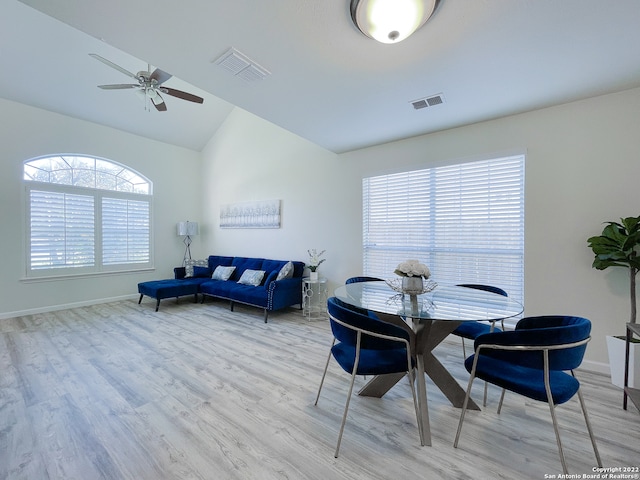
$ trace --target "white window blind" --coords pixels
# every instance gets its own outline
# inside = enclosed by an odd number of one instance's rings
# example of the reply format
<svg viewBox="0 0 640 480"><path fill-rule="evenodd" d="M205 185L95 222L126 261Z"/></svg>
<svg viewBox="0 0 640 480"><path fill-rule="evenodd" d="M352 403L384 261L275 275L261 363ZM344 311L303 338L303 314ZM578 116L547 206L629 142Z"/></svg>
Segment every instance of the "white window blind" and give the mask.
<svg viewBox="0 0 640 480"><path fill-rule="evenodd" d="M27 276L45 276L125 270L133 268L147 268L152 265L151 250L151 182L132 170L110 160L81 156L54 155L30 160L24 163L23 178L25 182L27 206Z"/></svg>
<svg viewBox="0 0 640 480"><path fill-rule="evenodd" d="M524 295L524 155L515 156L373 177L363 179L363 254L364 274L384 278L392 278L395 267L404 260L416 259L428 265L432 273L432 279L442 284L475 283L493 285L504 289L515 300L522 302Z"/></svg>
<svg viewBox="0 0 640 480"><path fill-rule="evenodd" d="M94 200L91 196L33 190L30 195L31 269L38 269L64 267L85 267L94 265Z"/></svg>
<svg viewBox="0 0 640 480"><path fill-rule="evenodd" d="M125 199L103 198L102 203L102 235L103 243L102 252L104 265L135 263L141 263L149 261L149 206L147 202L134 201Z"/></svg>

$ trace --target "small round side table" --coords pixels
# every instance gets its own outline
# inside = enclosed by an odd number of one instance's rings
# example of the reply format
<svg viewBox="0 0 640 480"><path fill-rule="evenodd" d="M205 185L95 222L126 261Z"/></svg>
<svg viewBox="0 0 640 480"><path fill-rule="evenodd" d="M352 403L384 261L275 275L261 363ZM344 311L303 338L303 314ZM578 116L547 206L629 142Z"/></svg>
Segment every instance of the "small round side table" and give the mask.
<svg viewBox="0 0 640 480"><path fill-rule="evenodd" d="M326 310L328 291L326 278L321 277L316 280L312 280L308 277L302 278L302 293L303 315L308 321L314 320L325 319L326 317Z"/></svg>

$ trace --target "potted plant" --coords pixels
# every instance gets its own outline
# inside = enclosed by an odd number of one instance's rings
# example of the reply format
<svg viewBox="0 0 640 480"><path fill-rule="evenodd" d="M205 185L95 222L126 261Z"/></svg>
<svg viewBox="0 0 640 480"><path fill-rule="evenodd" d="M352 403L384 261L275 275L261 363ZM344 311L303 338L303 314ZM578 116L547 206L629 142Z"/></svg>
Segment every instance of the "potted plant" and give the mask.
<svg viewBox="0 0 640 480"><path fill-rule="evenodd" d="M588 244L595 255L592 267L600 270L604 270L610 267L622 267L628 269L630 293L630 323L635 324L637 308L636 297L636 279L640 266L640 216L621 218L620 222L607 222L601 235L588 238ZM625 355L624 336L607 336L612 383L623 388L624 357ZM640 343L636 341L630 351L629 378L629 386L640 386Z"/></svg>
<svg viewBox="0 0 640 480"><path fill-rule="evenodd" d="M310 259L309 263L307 267L309 268L310 272L310 281L318 281L318 274L317 269L326 259L319 258L324 254L326 250L322 250L319 254L316 249L312 249L308 251Z"/></svg>

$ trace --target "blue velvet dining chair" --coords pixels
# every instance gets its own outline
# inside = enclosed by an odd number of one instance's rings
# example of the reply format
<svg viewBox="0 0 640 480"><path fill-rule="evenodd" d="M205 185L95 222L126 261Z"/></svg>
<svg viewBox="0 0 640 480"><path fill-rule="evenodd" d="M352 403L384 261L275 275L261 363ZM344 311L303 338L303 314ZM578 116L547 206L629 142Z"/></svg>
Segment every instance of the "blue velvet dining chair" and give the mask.
<svg viewBox="0 0 640 480"><path fill-rule="evenodd" d="M381 279L376 277L368 276L355 276L349 278L345 281L345 285L364 282L375 281L384 281ZM336 299L338 303L347 308L369 316L373 318L378 318L374 313L368 310L364 309L359 309L356 307L347 305L343 303Z"/></svg>
<svg viewBox="0 0 640 480"><path fill-rule="evenodd" d="M549 406L561 463L565 474L568 472L564 455L557 422L555 406L567 402L577 394L597 461L598 467L602 465L578 380L575 376L573 370L580 366L590 337L591 323L587 318L568 316L539 316L522 318L514 331L489 333L479 336L474 343L475 353L465 360L465 368L471 373L453 447L458 446L473 381L476 377L503 388L503 392L498 408L498 415L501 411L505 389L537 401L546 402Z"/></svg>
<svg viewBox="0 0 640 480"><path fill-rule="evenodd" d="M423 445L420 416L414 383L415 358L411 351L414 344L413 332L350 309L333 296L327 302L331 329L334 337L325 366L315 402L317 406L330 361L332 356L344 371L351 375L350 383L334 456L338 456L356 375L376 375L406 372L410 383L421 443Z"/></svg>
<svg viewBox="0 0 640 480"><path fill-rule="evenodd" d="M496 327L494 322L489 323L473 321L466 321L459 326L451 333L462 338L463 357L466 358L465 339L474 340L479 336L486 333L490 333L494 331L500 331L500 328ZM498 287L480 284L459 284L458 286L463 287L486 291L507 297L508 295L506 291Z"/></svg>
<svg viewBox="0 0 640 480"><path fill-rule="evenodd" d="M467 358L465 343L465 339L474 340L482 334L501 331L501 328L495 326L495 322L491 322L465 321L452 332L452 334L460 337L462 342L463 358ZM489 292L507 297L508 295L506 291L498 287L481 284L459 284L460 287L470 288ZM485 382L483 401L483 406L486 406L487 402L487 396L488 388ZM501 322L502 329L504 329L504 325L502 321Z"/></svg>
<svg viewBox="0 0 640 480"><path fill-rule="evenodd" d="M344 284L349 284L362 282L373 281L382 281L382 279L376 277L366 276L354 276L356 277L351 277L346 280Z"/></svg>

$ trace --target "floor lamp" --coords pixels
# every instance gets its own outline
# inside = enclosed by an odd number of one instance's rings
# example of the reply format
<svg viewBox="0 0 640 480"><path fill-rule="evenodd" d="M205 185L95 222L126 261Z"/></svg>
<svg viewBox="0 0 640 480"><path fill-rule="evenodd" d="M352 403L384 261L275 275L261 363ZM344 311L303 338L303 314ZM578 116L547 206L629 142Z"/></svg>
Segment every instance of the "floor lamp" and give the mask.
<svg viewBox="0 0 640 480"><path fill-rule="evenodd" d="M187 260L191 260L190 246L192 242L192 236L195 236L199 234L199 227L197 222L184 221L177 224L177 228L178 236L184 236L183 242L185 245L185 251L182 265L185 267Z"/></svg>

